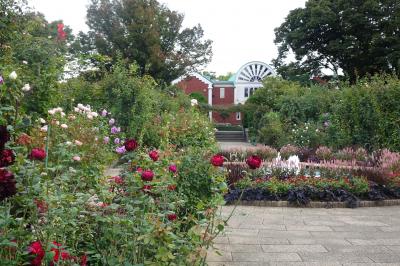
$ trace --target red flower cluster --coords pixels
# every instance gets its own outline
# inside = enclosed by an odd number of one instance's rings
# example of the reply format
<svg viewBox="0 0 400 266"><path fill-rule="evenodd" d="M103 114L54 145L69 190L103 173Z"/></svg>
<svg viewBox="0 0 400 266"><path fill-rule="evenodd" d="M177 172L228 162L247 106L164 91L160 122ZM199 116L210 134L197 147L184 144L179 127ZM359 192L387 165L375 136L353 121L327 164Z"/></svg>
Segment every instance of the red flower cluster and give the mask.
<svg viewBox="0 0 400 266"><path fill-rule="evenodd" d="M124 144L126 151L130 152L131 151L135 151L133 150L137 149L138 145L137 141L133 139L130 139L126 140Z"/></svg>
<svg viewBox="0 0 400 266"><path fill-rule="evenodd" d="M124 183L124 181L122 177L118 176L113 176L115 177L111 177L110 180L110 181L115 183L116 184L120 185Z"/></svg>
<svg viewBox="0 0 400 266"><path fill-rule="evenodd" d="M40 160L40 161L45 159L46 158L46 154L45 150L44 150L40 148L33 148L31 152L29 158L32 160Z"/></svg>
<svg viewBox="0 0 400 266"><path fill-rule="evenodd" d="M48 265L53 266L59 262L60 258L64 261L68 260L71 261L75 261L75 262L80 260L80 266L87 266L87 258L86 254L85 254L79 258L71 256L68 252L65 251L61 244L54 241L53 246L50 250L54 255L51 263ZM29 255L34 256L30 263L31 266L40 266L42 265L42 261L46 254L46 253L40 241L35 241L30 244L28 248Z"/></svg>
<svg viewBox="0 0 400 266"><path fill-rule="evenodd" d="M169 221L175 221L177 219L177 215L174 213L170 214L168 214L167 217Z"/></svg>
<svg viewBox="0 0 400 266"><path fill-rule="evenodd" d="M149 153L149 157L154 161L158 161L159 157L159 155L157 151L155 150L154 150Z"/></svg>
<svg viewBox="0 0 400 266"><path fill-rule="evenodd" d="M9 149L4 149L4 150L0 152L0 167L6 167L12 165L14 161L15 156L14 155L13 151Z"/></svg>
<svg viewBox="0 0 400 266"><path fill-rule="evenodd" d="M142 188L143 191L146 192L150 192L151 191L153 187L150 185L144 185Z"/></svg>
<svg viewBox="0 0 400 266"><path fill-rule="evenodd" d="M253 156L248 157L246 161L246 162L250 168L251 169L256 169L260 167L262 162L262 160L259 156L255 155L251 155Z"/></svg>
<svg viewBox="0 0 400 266"><path fill-rule="evenodd" d="M0 169L0 201L8 197L10 197L16 194L16 182L13 174L5 169Z"/></svg>
<svg viewBox="0 0 400 266"><path fill-rule="evenodd" d="M154 173L150 170L146 170L142 172L141 177L143 181L149 181L149 182L153 180L154 176Z"/></svg>
<svg viewBox="0 0 400 266"><path fill-rule="evenodd" d="M60 23L61 24L57 24L58 39L59 38L61 40L65 40L66 38L66 32L64 30L64 24Z"/></svg>
<svg viewBox="0 0 400 266"><path fill-rule="evenodd" d="M214 155L211 159L210 161L212 165L219 167L223 166L224 160L225 160L223 156L221 155Z"/></svg>
<svg viewBox="0 0 400 266"><path fill-rule="evenodd" d="M28 251L30 255L36 255L31 262L31 266L40 266L45 255L45 252L40 242L38 241L34 241L36 242L31 243L29 247L28 246Z"/></svg>
<svg viewBox="0 0 400 266"><path fill-rule="evenodd" d="M169 167L169 171L173 173L176 173L177 171L177 166L175 165L170 165Z"/></svg>

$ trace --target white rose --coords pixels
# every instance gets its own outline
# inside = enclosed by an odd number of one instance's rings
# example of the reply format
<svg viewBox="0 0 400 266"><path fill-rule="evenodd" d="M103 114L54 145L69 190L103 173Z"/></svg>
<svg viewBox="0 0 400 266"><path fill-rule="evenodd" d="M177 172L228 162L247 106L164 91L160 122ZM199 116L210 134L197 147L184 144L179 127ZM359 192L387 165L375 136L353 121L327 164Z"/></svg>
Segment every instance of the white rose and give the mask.
<svg viewBox="0 0 400 266"><path fill-rule="evenodd" d="M30 91L31 88L29 84L25 84L22 88L22 91L26 92Z"/></svg>
<svg viewBox="0 0 400 266"><path fill-rule="evenodd" d="M66 114L63 112L59 113L61 114L61 117L65 117Z"/></svg>
<svg viewBox="0 0 400 266"><path fill-rule="evenodd" d="M65 124L61 124L61 128L66 129L69 127Z"/></svg>
<svg viewBox="0 0 400 266"><path fill-rule="evenodd" d="M51 115L53 115L57 112L53 109L52 109L47 112Z"/></svg>
<svg viewBox="0 0 400 266"><path fill-rule="evenodd" d="M13 80L17 79L18 76L16 72L14 71L12 71L9 76L10 79Z"/></svg>
<svg viewBox="0 0 400 266"><path fill-rule="evenodd" d="M191 106L195 106L199 104L198 103L197 99L192 99L191 102Z"/></svg>
<svg viewBox="0 0 400 266"><path fill-rule="evenodd" d="M78 107L74 107L74 111L77 112L79 112L80 111Z"/></svg>
<svg viewBox="0 0 400 266"><path fill-rule="evenodd" d="M46 123L46 122L43 118L39 118L39 122L42 124Z"/></svg>
<svg viewBox="0 0 400 266"><path fill-rule="evenodd" d="M40 131L45 132L49 131L48 130L48 126L46 125L42 127L41 127Z"/></svg>
<svg viewBox="0 0 400 266"><path fill-rule="evenodd" d="M78 140L76 140L74 141L77 146L81 146L84 144Z"/></svg>
<svg viewBox="0 0 400 266"><path fill-rule="evenodd" d="M26 65L28 64L28 62L24 60L21 62Z"/></svg>
<svg viewBox="0 0 400 266"><path fill-rule="evenodd" d="M87 118L91 120L93 119L93 116L90 114L89 115L88 113Z"/></svg>

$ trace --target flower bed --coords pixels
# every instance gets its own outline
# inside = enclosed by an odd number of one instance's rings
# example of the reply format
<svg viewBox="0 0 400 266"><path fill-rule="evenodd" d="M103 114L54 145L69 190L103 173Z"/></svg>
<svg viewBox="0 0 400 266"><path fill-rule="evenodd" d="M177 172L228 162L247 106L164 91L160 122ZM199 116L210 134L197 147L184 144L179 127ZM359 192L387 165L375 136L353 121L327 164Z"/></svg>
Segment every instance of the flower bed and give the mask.
<svg viewBox="0 0 400 266"><path fill-rule="evenodd" d="M99 113L84 105L78 105L70 114L59 108L50 109L48 119L39 119L27 133L14 132L10 126L0 126L0 186L0 262L5 265L176 265L200 264L205 261L206 251L215 237L224 227L224 223L215 217L216 210L223 202L222 192L226 192L225 171L210 164L210 151L214 149L209 139L210 146L197 148L186 144L185 148L170 143L165 138L163 147L159 149L143 147L136 139L126 137L116 122L105 109ZM125 170L118 176L106 176L102 174L106 166L119 157ZM195 138L190 138L195 146L203 136L198 132ZM171 124L175 129L179 129L179 124ZM212 134L210 125L210 132L203 131L208 135ZM200 114L195 119L204 119Z"/></svg>
<svg viewBox="0 0 400 266"><path fill-rule="evenodd" d="M379 169L368 167L334 165L326 163L322 164L304 164L293 161L277 161L265 162L261 164L262 158L256 155L250 155L245 164L241 162L233 163L225 163L224 165L228 170L228 181L230 185L229 193L224 197L228 204L232 204L239 200L244 201L279 201L284 200L296 205L304 206L308 204L312 201L335 202L345 202L352 207L358 206L359 200L370 200L374 201L388 199L400 199L400 187L399 178L400 174L394 173L389 173L384 169Z"/></svg>

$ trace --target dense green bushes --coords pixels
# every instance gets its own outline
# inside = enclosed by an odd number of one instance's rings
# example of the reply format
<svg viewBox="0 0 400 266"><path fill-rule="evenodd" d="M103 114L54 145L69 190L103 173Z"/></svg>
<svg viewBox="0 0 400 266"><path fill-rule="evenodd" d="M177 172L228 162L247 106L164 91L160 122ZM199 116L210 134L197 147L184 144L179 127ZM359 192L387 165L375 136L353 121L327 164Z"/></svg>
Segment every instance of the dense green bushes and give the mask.
<svg viewBox="0 0 400 266"><path fill-rule="evenodd" d="M245 125L250 128L250 134L257 137L258 141L269 145L280 146L286 143L293 143L301 147L314 148L324 145L338 149L347 146L360 146L370 150L384 148L388 148L396 151L400 151L400 141L398 137L400 133L400 125L399 121L400 107L398 103L400 99L400 81L396 78L388 76L378 76L366 79L354 85L343 83L336 89L330 89L324 86L303 87L296 83L278 79L270 79L265 81L263 89L259 90L249 99L244 108L245 114Z"/></svg>

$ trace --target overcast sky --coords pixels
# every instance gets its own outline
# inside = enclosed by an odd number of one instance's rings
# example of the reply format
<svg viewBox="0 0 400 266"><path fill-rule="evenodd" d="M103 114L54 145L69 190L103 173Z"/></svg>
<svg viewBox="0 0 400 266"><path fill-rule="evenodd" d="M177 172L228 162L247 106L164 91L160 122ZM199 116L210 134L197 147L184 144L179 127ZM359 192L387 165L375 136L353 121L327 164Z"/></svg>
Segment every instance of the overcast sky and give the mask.
<svg viewBox="0 0 400 266"><path fill-rule="evenodd" d="M274 29L282 23L290 10L300 7L304 7L306 0L281 0L277 1L259 0L162 0L169 8L185 14L184 27L190 27L200 23L205 31L205 36L213 41L213 60L205 69L209 71L214 71L218 74L224 74L228 72L235 72L244 64L250 61L256 60L268 63L278 54L274 42ZM46 18L50 21L62 19L66 25L71 26L75 33L88 30L85 22L86 10L89 0L28 0L29 4L38 11L45 14Z"/></svg>

